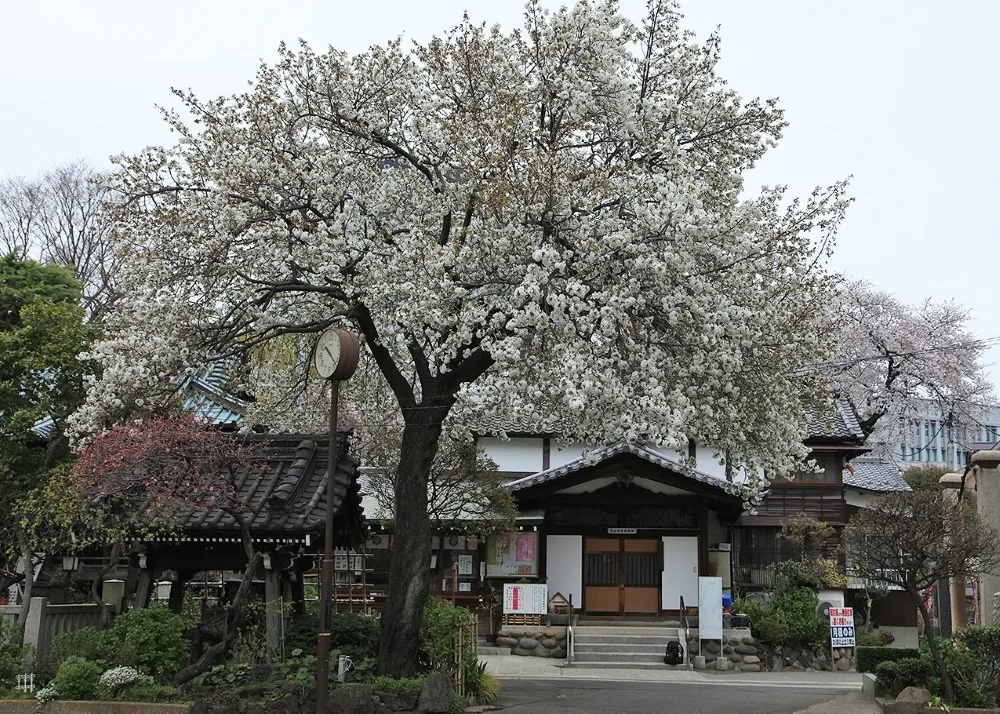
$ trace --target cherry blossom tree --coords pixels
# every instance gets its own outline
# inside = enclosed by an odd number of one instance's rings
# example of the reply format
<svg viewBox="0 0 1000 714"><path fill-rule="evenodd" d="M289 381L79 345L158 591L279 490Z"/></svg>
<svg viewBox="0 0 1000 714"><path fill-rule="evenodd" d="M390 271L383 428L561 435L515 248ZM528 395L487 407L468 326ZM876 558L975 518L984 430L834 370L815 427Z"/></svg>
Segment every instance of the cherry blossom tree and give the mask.
<svg viewBox="0 0 1000 714"><path fill-rule="evenodd" d="M859 412L861 427L874 443L899 444L905 431L914 419L923 418L929 403L935 405L955 434L973 427L983 417L983 409L996 400L981 361L986 348L970 333L969 311L953 303L928 300L916 306L908 305L862 281L844 281L836 292L829 311L837 354L826 370L830 378L849 396Z"/></svg>
<svg viewBox="0 0 1000 714"><path fill-rule="evenodd" d="M222 640L208 649L197 662L181 670L173 680L178 686L224 660L236 637L236 621L251 592L253 579L262 562L262 555L255 550L249 527L253 515L239 491L238 477L242 469L261 457L260 448L233 436L209 429L190 414L169 412L161 415L146 415L145 419L123 423L99 435L83 449L72 471L72 482L77 491L95 510L105 530L117 535L111 539L116 543L136 534L164 534L181 530L186 519L193 511L218 509L231 516L238 525L247 562L238 591L227 608Z"/></svg>
<svg viewBox="0 0 1000 714"><path fill-rule="evenodd" d="M80 439L98 433L135 408L171 398L170 381L215 357L238 354L273 365L272 345L337 324L355 328L403 418L394 488L394 542L379 661L382 673L407 676L416 667L419 624L429 586L430 528L428 486L443 434L468 432L474 415L484 410L514 411L526 422L558 421L565 437L593 442L643 439L685 450L690 437L725 450L734 469L752 474L731 484L752 505L766 482L759 474L794 471L804 456L802 393L812 387L809 366L826 353L819 318L829 284L823 265L848 202L842 182L790 201L782 188L765 188L754 199L741 199L744 175L780 137L786 121L774 100L744 100L716 74L721 42L714 34L701 44L682 29L675 2L651 0L648 14L637 26L621 16L613 2L585 2L550 13L534 0L526 8L524 29L509 32L465 20L442 36L407 50L399 39L357 55L282 47L277 65L263 65L246 93L208 100L177 90L184 112L164 112L179 143L120 158L111 186L125 198L117 229L126 251L121 276L125 297L109 321L107 338L91 352L103 367L74 423ZM272 389L249 369L244 391L259 397Z"/></svg>

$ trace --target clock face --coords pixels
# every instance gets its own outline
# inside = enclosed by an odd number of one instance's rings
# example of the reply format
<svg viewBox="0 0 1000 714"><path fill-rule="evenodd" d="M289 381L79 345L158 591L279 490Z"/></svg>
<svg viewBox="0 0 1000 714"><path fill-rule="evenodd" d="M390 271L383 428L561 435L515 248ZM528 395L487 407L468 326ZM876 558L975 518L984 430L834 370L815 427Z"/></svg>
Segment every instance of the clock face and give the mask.
<svg viewBox="0 0 1000 714"><path fill-rule="evenodd" d="M340 336L336 330L328 330L319 336L316 348L314 361L317 371L322 378L327 379L335 372L340 362L341 354L341 345Z"/></svg>

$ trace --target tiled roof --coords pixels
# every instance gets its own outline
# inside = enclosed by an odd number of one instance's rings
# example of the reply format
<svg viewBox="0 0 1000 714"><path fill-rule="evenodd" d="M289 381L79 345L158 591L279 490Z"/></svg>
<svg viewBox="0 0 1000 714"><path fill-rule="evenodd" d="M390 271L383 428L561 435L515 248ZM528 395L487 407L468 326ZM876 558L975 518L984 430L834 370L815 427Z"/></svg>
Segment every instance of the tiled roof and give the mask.
<svg viewBox="0 0 1000 714"><path fill-rule="evenodd" d="M855 410L847 398L841 395L834 395L832 402L826 403L825 408L807 405L806 410L808 422L806 440L822 440L836 439L855 440L861 443L865 440L865 435L860 426Z"/></svg>
<svg viewBox="0 0 1000 714"><path fill-rule="evenodd" d="M327 435L261 434L233 438L240 438L262 444L263 457L251 464L238 467L237 477L241 499L248 504L251 533L256 537L301 537L307 534L316 535L324 530L327 505L326 492L329 439ZM335 474L335 532L353 543L364 537L365 529L358 475L358 461L345 452L347 445L347 432L341 432L341 449ZM183 526L186 536L236 535L239 531L238 525L231 515L218 508L194 510L185 517Z"/></svg>
<svg viewBox="0 0 1000 714"><path fill-rule="evenodd" d="M181 405L184 410L193 413L201 420L211 424L220 426L236 424L241 422L245 413L246 402L234 396L226 390L229 375L228 364L224 361L217 361L210 364L199 374L185 379L178 390L182 399Z"/></svg>
<svg viewBox="0 0 1000 714"><path fill-rule="evenodd" d="M687 476L696 481L724 490L727 483L721 479L690 469L678 461L668 458L644 445L622 442L618 442L609 446L601 448L561 466L553 468L510 482L507 487L515 491L534 486L557 479L622 454L631 454L659 466Z"/></svg>
<svg viewBox="0 0 1000 714"><path fill-rule="evenodd" d="M908 491L912 490L903 478L900 470L895 464L883 461L876 457L860 457L852 460L853 474L850 469L845 468L843 472L843 482L845 486L876 492L889 492Z"/></svg>

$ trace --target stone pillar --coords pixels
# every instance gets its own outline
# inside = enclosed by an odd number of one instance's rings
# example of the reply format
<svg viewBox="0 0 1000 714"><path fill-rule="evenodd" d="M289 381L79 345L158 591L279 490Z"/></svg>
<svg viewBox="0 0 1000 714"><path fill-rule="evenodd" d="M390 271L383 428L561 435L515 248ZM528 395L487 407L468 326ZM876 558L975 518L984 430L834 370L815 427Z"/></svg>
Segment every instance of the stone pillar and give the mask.
<svg viewBox="0 0 1000 714"><path fill-rule="evenodd" d="M104 580L102 591L102 598L107 605L112 607L112 611L117 615L122 611L125 591L125 581L117 579Z"/></svg>
<svg viewBox="0 0 1000 714"><path fill-rule="evenodd" d="M48 601L46 597L32 597L29 604L29 608L25 626L23 644L32 646L34 661L45 662L48 654L48 644L46 640L44 626ZM32 653L26 656L27 663L31 661Z"/></svg>
<svg viewBox="0 0 1000 714"><path fill-rule="evenodd" d="M942 634L949 637L953 632L963 629L967 626L966 587L966 580L964 575L958 575L950 579L949 599L950 611L949 625L947 629L942 626ZM947 499L950 504L956 504L963 480L963 473L956 472L943 475L939 480L939 485L943 488L942 498ZM944 619L944 611L942 611L942 623Z"/></svg>
<svg viewBox="0 0 1000 714"><path fill-rule="evenodd" d="M1000 451L979 451L972 456L972 463L980 468L976 478L976 496L979 511L985 522L1000 531L1000 467ZM994 593L1000 593L1000 571L981 574L979 581L979 611L981 615L981 624L989 626L998 624L993 607Z"/></svg>
<svg viewBox="0 0 1000 714"><path fill-rule="evenodd" d="M265 569L264 573L265 589L266 633L268 651L273 652L279 651L281 646L282 625L281 594L281 577L276 563L274 554L265 555Z"/></svg>

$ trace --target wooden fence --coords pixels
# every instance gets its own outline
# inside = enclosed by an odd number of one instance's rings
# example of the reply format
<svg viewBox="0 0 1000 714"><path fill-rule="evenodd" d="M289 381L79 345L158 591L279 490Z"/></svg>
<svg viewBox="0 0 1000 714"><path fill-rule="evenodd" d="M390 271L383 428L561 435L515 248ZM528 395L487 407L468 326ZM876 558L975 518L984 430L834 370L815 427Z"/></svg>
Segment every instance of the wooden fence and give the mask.
<svg viewBox="0 0 1000 714"><path fill-rule="evenodd" d="M43 662L48 658L53 640L59 634L73 631L86 627L101 627L101 612L99 606L94 604L51 605L45 597L31 597L25 628L24 644L32 646L36 662ZM0 619L16 622L20 609L19 605L0 606ZM113 614L118 610L111 605L105 605Z"/></svg>

